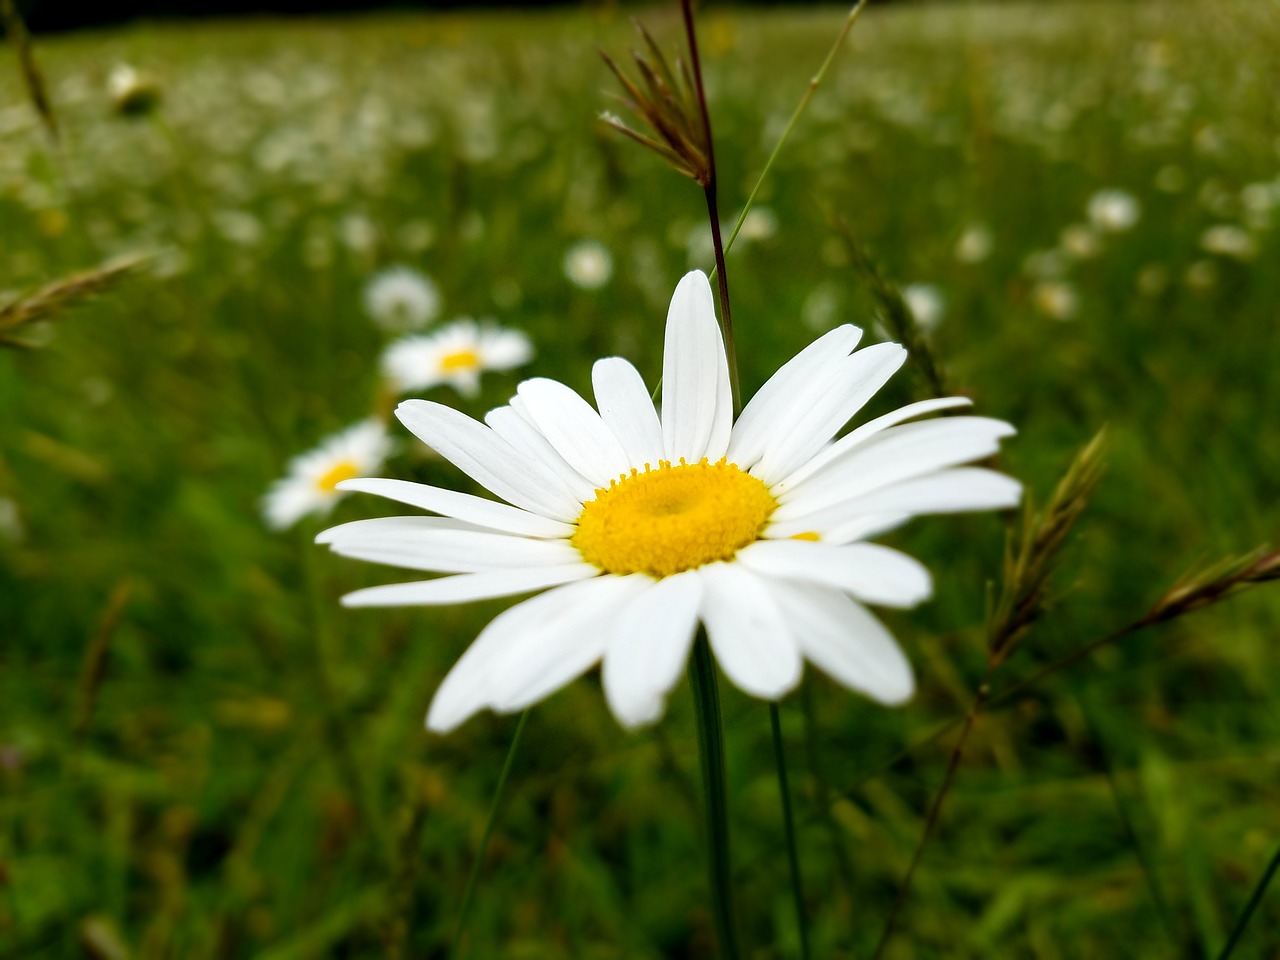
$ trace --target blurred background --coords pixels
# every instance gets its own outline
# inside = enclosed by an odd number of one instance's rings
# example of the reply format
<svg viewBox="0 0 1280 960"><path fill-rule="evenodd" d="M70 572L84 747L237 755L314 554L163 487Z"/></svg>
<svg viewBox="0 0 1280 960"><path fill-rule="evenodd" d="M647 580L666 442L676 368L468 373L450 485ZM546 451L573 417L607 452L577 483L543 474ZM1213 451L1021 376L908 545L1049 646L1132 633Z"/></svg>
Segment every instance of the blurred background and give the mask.
<svg viewBox="0 0 1280 960"><path fill-rule="evenodd" d="M354 588L411 577L330 556L311 541L328 523L401 511L357 495L281 530L266 524L262 499L300 454L390 405L378 358L394 338L369 291L389 268L406 268L433 304L417 321L485 318L529 336L537 356L521 370L485 373L474 397L442 384L418 392L479 416L535 372L587 392L592 359L622 353L656 383L667 299L683 271L712 265L700 191L597 121L617 104L597 47L624 56L636 13L669 50L681 46L677 8L413 9L238 18L239 4L113 4L111 18L198 12L219 17L133 20L87 31L71 7L31 1L26 11L57 137L34 109L13 44L0 48L0 311L78 272L143 258L97 293L22 328L20 348L0 348L0 955L7 957L444 957L515 720L485 714L444 739L421 727L438 681L502 602L428 610L343 610L337 598ZM1042 506L1076 451L1107 424L1107 473L1055 577L1057 604L998 675L998 689L1140 617L1181 575L1274 539L1280 515L1280 238L1280 6L1270 0L1138 3L888 3L867 10L782 154L727 261L745 394L820 332L849 321L891 339L838 219L905 293L916 327L956 390L1020 429L1001 461ZM1277 592L1267 586L1107 647L994 709L978 723L886 957L1180 957L1218 955L1280 838ZM534 708L484 867L462 952L471 957L710 957L691 697L682 683L660 725L631 735L617 728L593 674ZM916 611L886 613L920 677L917 699L894 711L861 700L812 671L783 706L815 957L869 956L921 832L955 735L931 736L967 708L984 667L983 619L1003 569L1007 522L978 515L922 520L888 537L934 570L938 596ZM848 8L713 6L698 19L727 221L732 222L844 19ZM748 957L798 957L766 707L724 686L737 886ZM466 481L390 424L396 447L379 473L458 487ZM1272 890L1243 937L1238 957L1280 953L1280 903ZM929 383L910 362L865 415L929 395Z"/></svg>

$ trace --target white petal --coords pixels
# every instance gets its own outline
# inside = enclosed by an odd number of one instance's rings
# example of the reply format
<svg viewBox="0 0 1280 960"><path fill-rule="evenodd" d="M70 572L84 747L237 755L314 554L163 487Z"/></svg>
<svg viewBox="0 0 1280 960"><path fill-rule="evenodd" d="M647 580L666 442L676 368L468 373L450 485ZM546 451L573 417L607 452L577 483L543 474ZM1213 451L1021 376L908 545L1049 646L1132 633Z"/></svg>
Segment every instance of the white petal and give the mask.
<svg viewBox="0 0 1280 960"><path fill-rule="evenodd" d="M603 654L607 634L607 621L633 596L651 582L650 578L605 576L560 587L534 597L503 612L486 627L446 677L433 699L426 722L430 729L446 733L486 706L501 712L517 711L539 700L588 670Z"/></svg>
<svg viewBox="0 0 1280 960"><path fill-rule="evenodd" d="M943 471L890 486L793 520L772 524L769 529L771 537L792 536L810 530L821 532L835 529L856 519L872 515L902 514L907 516L1003 509L1016 506L1021 498L1021 483L1004 475L981 468L962 467Z"/></svg>
<svg viewBox="0 0 1280 960"><path fill-rule="evenodd" d="M887 606L911 607L928 598L932 591L932 581L928 570L911 556L878 544L860 543L841 545L793 540L764 540L752 544L737 554L736 561L765 577L777 577L814 583L845 591L866 602Z"/></svg>
<svg viewBox="0 0 1280 960"><path fill-rule="evenodd" d="M746 405L734 425L727 455L729 460L745 471L755 465L777 433L789 429L789 425L804 416L807 403L803 398L816 382L829 380L832 371L841 368L841 361L853 351L862 334L860 328L847 324L836 328L814 341L775 372Z"/></svg>
<svg viewBox="0 0 1280 960"><path fill-rule="evenodd" d="M866 442L882 431L907 420L940 410L971 405L972 401L964 397L948 397L915 402L862 424L821 451L785 478L773 486L772 491L776 496L785 493L829 463L855 447Z"/></svg>
<svg viewBox="0 0 1280 960"><path fill-rule="evenodd" d="M801 584L782 584L774 592L805 657L838 682L885 705L898 705L909 699L914 691L913 673L909 662L888 630L863 607L840 592L818 586Z"/></svg>
<svg viewBox="0 0 1280 960"><path fill-rule="evenodd" d="M632 599L617 615L606 648L602 673L604 690L613 713L624 726L632 728L653 722L661 716L668 693L678 680L686 661L695 631L702 594L701 580L694 574L680 574L662 579Z"/></svg>
<svg viewBox="0 0 1280 960"><path fill-rule="evenodd" d="M546 567L581 563L581 554L566 540L532 539L472 528L465 523L446 518L424 517L393 517L356 521L329 529L322 534L320 542L329 543L334 552L343 556L418 570L441 572L476 572L493 569Z"/></svg>
<svg viewBox="0 0 1280 960"><path fill-rule="evenodd" d="M429 401L408 399L397 407L396 414L408 429L477 482L508 502L548 517L566 521L575 521L580 513L580 502L569 488L547 468L516 451L512 446L484 425L451 408Z"/></svg>
<svg viewBox="0 0 1280 960"><path fill-rule="evenodd" d="M478 573L462 574L423 581L382 585L352 592L342 598L343 605L349 607L375 607L455 604L531 592L600 575L600 570L590 564L578 563L552 567L497 569Z"/></svg>
<svg viewBox="0 0 1280 960"><path fill-rule="evenodd" d="M568 465L550 443L538 430L535 425L515 408L518 398L513 398L511 405L491 409L485 416L485 421L493 431L526 456L540 463L556 475L566 487L570 489L579 503L595 498L595 485Z"/></svg>
<svg viewBox="0 0 1280 960"><path fill-rule="evenodd" d="M682 278L673 295L669 309L665 336L661 418L666 457L674 462L682 458L691 464L705 457L714 461L723 456L727 448L732 424L732 401L725 350L716 317L712 292L706 275L694 270Z"/></svg>
<svg viewBox="0 0 1280 960"><path fill-rule="evenodd" d="M615 437L590 404L566 385L546 378L534 378L519 384L518 395L525 405L521 413L526 411L536 426L568 464L598 487L607 486L609 482L626 473L631 464Z"/></svg>
<svg viewBox="0 0 1280 960"><path fill-rule="evenodd" d="M781 496L782 503L774 515L779 522L789 520L903 481L994 454L999 448L999 440L1014 433L1013 427L1003 421L979 417L954 417L894 427L883 432L875 439L837 459Z"/></svg>
<svg viewBox="0 0 1280 960"><path fill-rule="evenodd" d="M906 351L896 343L881 343L856 351L842 363L835 378L817 385L822 392L802 405L804 415L790 423L779 423L759 462L751 472L770 485L784 478L817 453L838 431L887 381L905 361Z"/></svg>
<svg viewBox="0 0 1280 960"><path fill-rule="evenodd" d="M638 371L625 359L614 357L598 360L593 367L593 387L601 418L614 434L625 453L631 467L642 468L647 462L655 468L664 456L662 428L649 393Z"/></svg>
<svg viewBox="0 0 1280 960"><path fill-rule="evenodd" d="M767 699L778 699L798 684L802 670L802 659L790 630L772 594L769 582L737 563L714 563L697 569L703 583L704 593L700 614L718 663L732 682L747 693Z"/></svg>
<svg viewBox="0 0 1280 960"><path fill-rule="evenodd" d="M365 492L492 529L523 536L545 538L565 538L573 535L575 528L571 525L507 505L467 494L404 480L372 478L360 478L343 481L337 485L339 490Z"/></svg>

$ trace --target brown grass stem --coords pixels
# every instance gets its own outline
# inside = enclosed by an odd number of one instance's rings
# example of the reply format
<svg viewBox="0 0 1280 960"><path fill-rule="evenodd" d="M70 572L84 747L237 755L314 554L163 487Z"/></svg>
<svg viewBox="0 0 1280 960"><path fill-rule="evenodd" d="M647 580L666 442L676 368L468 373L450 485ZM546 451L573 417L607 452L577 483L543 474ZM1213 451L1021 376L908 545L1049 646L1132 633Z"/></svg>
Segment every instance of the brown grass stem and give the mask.
<svg viewBox="0 0 1280 960"><path fill-rule="evenodd" d="M909 893L915 872L921 861L925 847L932 835L940 817L942 807L954 782L965 745L979 715L989 698L988 681L993 668L989 665L966 714L960 734L951 752L944 778L930 806L921 835L887 917L879 940L873 954L873 960L880 958L892 937L898 917Z"/></svg>

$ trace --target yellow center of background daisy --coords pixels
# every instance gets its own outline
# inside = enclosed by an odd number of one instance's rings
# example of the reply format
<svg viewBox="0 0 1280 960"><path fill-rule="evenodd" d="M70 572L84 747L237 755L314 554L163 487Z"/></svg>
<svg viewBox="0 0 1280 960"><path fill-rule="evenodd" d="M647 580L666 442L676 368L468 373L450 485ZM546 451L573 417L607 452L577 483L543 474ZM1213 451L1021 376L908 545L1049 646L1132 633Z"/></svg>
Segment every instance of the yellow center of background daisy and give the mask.
<svg viewBox="0 0 1280 960"><path fill-rule="evenodd" d="M337 463L317 479L316 484L319 489L326 492L335 492L338 483L348 479L359 477L359 471L355 463L345 460Z"/></svg>
<svg viewBox="0 0 1280 960"><path fill-rule="evenodd" d="M695 464L660 462L657 469L632 470L630 475L611 482L609 488L596 490L596 499L584 505L573 542L586 561L612 574L644 572L660 578L730 557L757 538L777 504L764 483L723 460L712 465L706 458Z"/></svg>
<svg viewBox="0 0 1280 960"><path fill-rule="evenodd" d="M468 349L464 349L446 354L440 360L440 367L446 371L452 371L464 369L473 369L479 366L479 357L475 351Z"/></svg>

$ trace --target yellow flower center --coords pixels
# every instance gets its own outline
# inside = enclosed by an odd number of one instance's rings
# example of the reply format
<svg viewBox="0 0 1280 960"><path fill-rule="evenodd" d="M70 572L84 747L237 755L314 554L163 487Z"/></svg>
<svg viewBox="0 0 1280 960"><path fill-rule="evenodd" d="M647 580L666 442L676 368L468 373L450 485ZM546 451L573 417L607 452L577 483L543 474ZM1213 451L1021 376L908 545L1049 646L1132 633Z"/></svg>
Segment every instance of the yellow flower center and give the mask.
<svg viewBox="0 0 1280 960"><path fill-rule="evenodd" d="M319 489L328 493L335 492L337 484L345 480L358 477L360 472L356 464L349 460L344 460L337 463L317 479L316 484Z"/></svg>
<svg viewBox="0 0 1280 960"><path fill-rule="evenodd" d="M478 354L474 350L463 349L444 355L440 361L441 370L448 371L466 370L478 368L480 362Z"/></svg>
<svg viewBox="0 0 1280 960"><path fill-rule="evenodd" d="M610 573L625 574L644 572L660 578L719 560L731 559L738 550L756 540L777 503L763 482L724 460L712 464L705 458L697 463L660 461L657 470L646 464L643 473L635 469L596 492L596 499L584 504L573 541L585 560Z"/></svg>

